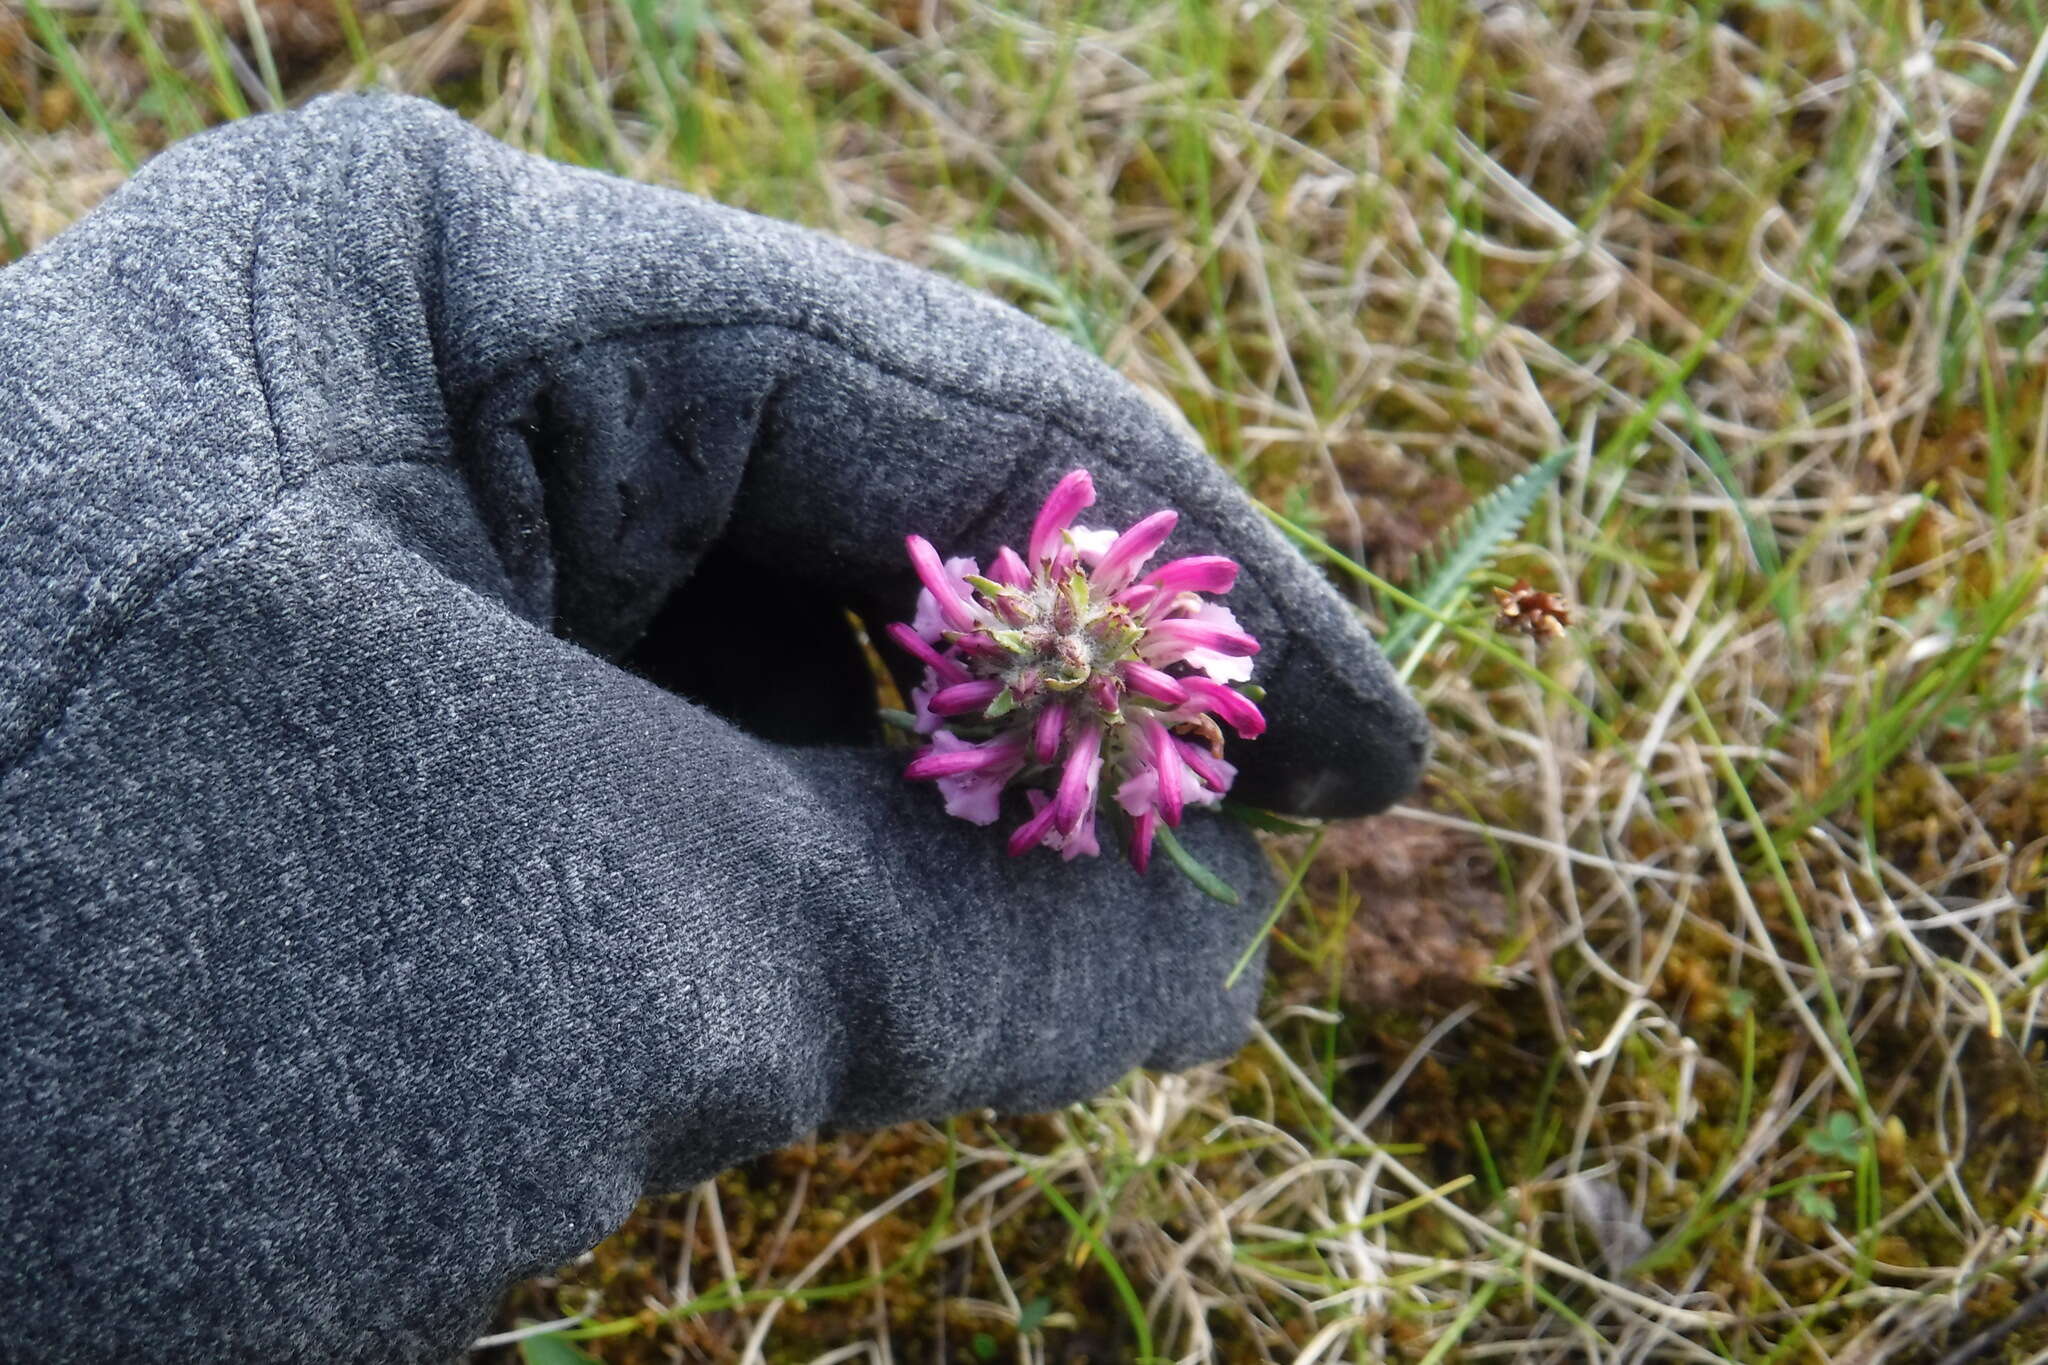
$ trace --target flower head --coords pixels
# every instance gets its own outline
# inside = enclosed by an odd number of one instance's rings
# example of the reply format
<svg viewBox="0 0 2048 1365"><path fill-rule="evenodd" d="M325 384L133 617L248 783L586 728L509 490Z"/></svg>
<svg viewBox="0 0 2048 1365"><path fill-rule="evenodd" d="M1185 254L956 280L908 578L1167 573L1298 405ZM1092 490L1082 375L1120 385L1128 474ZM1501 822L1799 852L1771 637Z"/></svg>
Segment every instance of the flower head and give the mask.
<svg viewBox="0 0 2048 1365"><path fill-rule="evenodd" d="M1511 589L1493 589L1497 607L1496 628L1505 632L1519 632L1540 640L1561 636L1571 623L1570 607L1564 598L1555 593L1536 589L1525 580L1517 580Z"/></svg>
<svg viewBox="0 0 2048 1365"><path fill-rule="evenodd" d="M1090 474L1077 468L1058 481L1032 524L1025 555L999 548L985 577L974 559L945 559L920 535L906 537L909 557L923 585L911 623L890 626L891 638L924 666L923 684L912 691L916 730L930 740L904 772L908 779L937 781L950 813L984 825L999 819L1001 791L1013 783L1025 786L1031 814L1008 840L1013 856L1044 844L1068 859L1098 852L1098 815L1124 816L1132 862L1145 869L1159 825L1178 826L1187 808L1219 803L1236 773L1221 757L1223 725L1250 740L1266 725L1253 700L1231 684L1247 682L1258 646L1226 608L1204 596L1231 591L1239 566L1222 555L1191 556L1145 570L1174 529L1178 514L1162 509L1121 532L1078 527L1074 519L1096 500Z"/></svg>

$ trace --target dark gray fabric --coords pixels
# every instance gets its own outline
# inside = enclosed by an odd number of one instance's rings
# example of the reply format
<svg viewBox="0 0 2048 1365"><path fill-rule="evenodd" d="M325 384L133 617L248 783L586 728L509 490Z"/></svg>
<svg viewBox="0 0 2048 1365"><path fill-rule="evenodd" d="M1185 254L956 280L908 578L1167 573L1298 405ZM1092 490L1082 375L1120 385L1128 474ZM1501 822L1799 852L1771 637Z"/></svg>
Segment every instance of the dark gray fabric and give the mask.
<svg viewBox="0 0 2048 1365"><path fill-rule="evenodd" d="M899 619L914 595L900 536L917 529L955 553L1017 540L1054 477L1077 464L1096 472L1106 523L1171 504L1185 513L1173 550L1231 552L1248 566L1232 605L1259 636L1273 731L1241 753L1244 795L1304 813L1366 811L1409 787L1425 744L1419 719L1341 603L1216 470L1113 374L1016 312L933 277L784 224L516 154L421 101L345 96L200 136L165 152L86 220L0 277L0 1336L6 1355L53 1359L442 1359L459 1350L513 1279L590 1247L648 1190L678 1187L825 1124L873 1125L987 1105L1020 1112L1080 1099L1135 1065L1182 1066L1238 1045L1258 983L1220 984L1269 903L1266 865L1241 828L1204 816L1184 837L1248 898L1227 911L1161 865L1142 879L1120 860L1005 859L1001 832L956 822L879 747L845 610Z"/></svg>

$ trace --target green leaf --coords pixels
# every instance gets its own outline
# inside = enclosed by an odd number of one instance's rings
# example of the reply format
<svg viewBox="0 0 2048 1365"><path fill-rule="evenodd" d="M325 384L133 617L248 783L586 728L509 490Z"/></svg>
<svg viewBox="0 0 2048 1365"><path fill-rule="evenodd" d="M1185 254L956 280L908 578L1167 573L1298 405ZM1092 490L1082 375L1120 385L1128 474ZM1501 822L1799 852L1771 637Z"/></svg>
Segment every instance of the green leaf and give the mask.
<svg viewBox="0 0 2048 1365"><path fill-rule="evenodd" d="M1857 1121L1849 1113L1838 1111L1829 1116L1825 1124L1809 1130L1805 1137L1805 1146L1820 1156L1851 1162L1858 1160L1862 1145L1862 1131Z"/></svg>
<svg viewBox="0 0 2048 1365"><path fill-rule="evenodd" d="M518 1344L519 1353L524 1365L600 1365L596 1361L559 1333L549 1333L523 1339Z"/></svg>
<svg viewBox="0 0 2048 1365"><path fill-rule="evenodd" d="M1014 693L1006 686L984 711L983 716L988 719L1000 718L1015 709L1017 702Z"/></svg>
<svg viewBox="0 0 2048 1365"><path fill-rule="evenodd" d="M976 1332L972 1338L972 1348L977 1358L983 1360L994 1360L998 1353L998 1344L992 1335L986 1332Z"/></svg>
<svg viewBox="0 0 2048 1365"><path fill-rule="evenodd" d="M1794 1193L1794 1204L1804 1215L1832 1223L1837 1218L1837 1210L1833 1200L1813 1185L1807 1184L1799 1187Z"/></svg>
<svg viewBox="0 0 2048 1365"><path fill-rule="evenodd" d="M1045 1321L1050 1314L1052 1306L1049 1300L1041 1296L1030 1300L1023 1304L1018 1318L1017 1331L1020 1336L1035 1332Z"/></svg>
<svg viewBox="0 0 2048 1365"><path fill-rule="evenodd" d="M1073 604L1077 614L1084 615L1090 602L1090 594L1091 580L1089 575L1077 566L1070 572L1065 588L1068 598Z"/></svg>
<svg viewBox="0 0 2048 1365"><path fill-rule="evenodd" d="M1487 566L1503 545L1517 535L1542 495L1559 475L1573 452L1567 447L1548 456L1478 502L1438 539L1441 547L1431 553L1429 575L1411 594L1420 606L1395 615L1382 642L1383 653L1397 664L1412 650L1426 649L1442 628L1434 616L1442 616L1465 591L1471 578Z"/></svg>
<svg viewBox="0 0 2048 1365"><path fill-rule="evenodd" d="M1271 833L1296 835L1313 833L1321 826L1286 819L1265 810L1235 802L1225 801L1221 808L1225 814L1253 828Z"/></svg>
<svg viewBox="0 0 2048 1365"><path fill-rule="evenodd" d="M1189 853L1164 823L1156 826L1156 840L1179 870L1207 895L1227 905L1236 906L1241 902L1240 894Z"/></svg>

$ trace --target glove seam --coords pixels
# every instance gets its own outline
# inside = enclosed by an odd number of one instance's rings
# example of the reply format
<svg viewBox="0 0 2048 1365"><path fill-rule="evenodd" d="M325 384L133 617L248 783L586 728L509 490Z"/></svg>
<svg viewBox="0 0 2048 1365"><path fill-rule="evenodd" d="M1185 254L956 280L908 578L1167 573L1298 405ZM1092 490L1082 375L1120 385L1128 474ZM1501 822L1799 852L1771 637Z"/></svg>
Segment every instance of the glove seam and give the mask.
<svg viewBox="0 0 2048 1365"><path fill-rule="evenodd" d="M264 404L264 422L271 435L277 480L271 503L274 508L291 484L286 467L285 439L278 423L271 379L257 320L258 281L265 233L274 216L272 210L277 178L267 163L262 170L262 184L252 221L249 260L245 276L248 304L246 314L255 382Z"/></svg>
<svg viewBox="0 0 2048 1365"><path fill-rule="evenodd" d="M270 436L276 481L260 504L233 522L216 522L198 533L199 543L171 562L157 583L140 586L138 596L127 609L96 626L74 617L71 628L86 627L68 640L60 656L73 655L81 665L76 677L50 688L43 702L47 716L23 734L11 753L0 752L0 784L29 765L63 727L79 695L96 681L106 658L131 627L162 596L176 587L205 558L239 543L252 528L275 513L295 486L287 477L285 443L277 421L271 383L257 326L256 278L259 273L263 235L273 216L272 207L277 180L274 168L266 162L259 167L262 186L250 224L250 252L244 279L248 293L247 322L253 378L264 403L264 424ZM117 596L133 592L140 575L131 575L114 590ZM96 576L95 586L106 581Z"/></svg>
<svg viewBox="0 0 2048 1365"><path fill-rule="evenodd" d="M231 551L285 507L290 494L302 491L321 476L349 468L382 468L393 462L346 460L323 466L310 477L277 489L266 503L241 517L210 541L198 545L177 560L162 580L147 588L130 609L81 638L92 655L81 672L55 699L54 710L47 721L25 736L16 756L0 758L0 793L12 777L28 768L62 730L80 696L98 680L107 657L158 600L179 586L202 562ZM407 461L432 469L431 463Z"/></svg>

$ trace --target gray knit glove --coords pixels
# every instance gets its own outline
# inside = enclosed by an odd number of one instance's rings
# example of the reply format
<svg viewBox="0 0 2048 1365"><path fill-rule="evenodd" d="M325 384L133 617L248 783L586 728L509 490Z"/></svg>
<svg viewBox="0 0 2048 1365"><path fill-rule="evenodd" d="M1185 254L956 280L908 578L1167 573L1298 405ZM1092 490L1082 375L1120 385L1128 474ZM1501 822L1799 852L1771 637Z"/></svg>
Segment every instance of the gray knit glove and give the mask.
<svg viewBox="0 0 2048 1365"><path fill-rule="evenodd" d="M233 125L168 151L80 225L0 276L0 1353L33 1360L438 1359L460 1350L510 1282L601 1240L648 1190L679 1187L826 1123L867 1126L985 1106L1030 1111L1082 1098L1136 1065L1178 1067L1237 1046L1259 983L1222 984L1267 905L1263 859L1231 821L1190 816L1184 840L1247 897L1230 911L1163 866L1003 854L1003 834L951 818L873 737L874 699L844 614L900 620L916 594L900 537L919 530L958 554L1013 540L1060 472L1091 468L1110 525L1168 505L1183 513L1176 553L1229 553L1247 568L1230 605L1258 637L1271 731L1240 754L1242 798L1330 815L1378 808L1411 785L1425 743L1417 713L1339 601L1220 473L1108 370L1017 313L936 278L783 224L513 153L424 102L357 96Z"/></svg>

